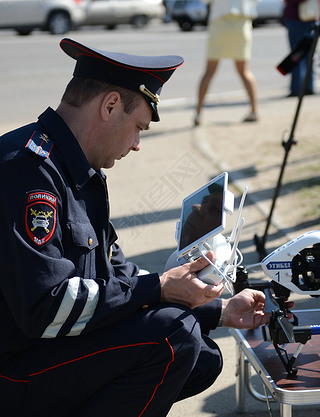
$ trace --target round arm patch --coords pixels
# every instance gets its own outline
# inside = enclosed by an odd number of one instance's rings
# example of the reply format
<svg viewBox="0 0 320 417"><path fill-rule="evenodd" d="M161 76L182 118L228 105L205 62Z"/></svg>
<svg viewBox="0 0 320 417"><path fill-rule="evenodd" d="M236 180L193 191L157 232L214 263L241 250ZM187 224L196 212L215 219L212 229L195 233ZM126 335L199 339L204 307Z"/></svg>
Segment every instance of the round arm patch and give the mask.
<svg viewBox="0 0 320 417"><path fill-rule="evenodd" d="M41 246L48 242L52 238L56 225L56 206L57 204L56 197L47 192L33 192L28 194L25 212L25 225L27 233L30 238L35 245Z"/></svg>

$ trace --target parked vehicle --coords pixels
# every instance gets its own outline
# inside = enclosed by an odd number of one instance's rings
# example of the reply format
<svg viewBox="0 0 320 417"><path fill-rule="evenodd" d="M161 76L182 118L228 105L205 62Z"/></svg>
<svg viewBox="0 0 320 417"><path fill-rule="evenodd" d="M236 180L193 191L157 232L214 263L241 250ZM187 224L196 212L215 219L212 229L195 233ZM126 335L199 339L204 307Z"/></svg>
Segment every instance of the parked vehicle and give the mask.
<svg viewBox="0 0 320 417"><path fill-rule="evenodd" d="M210 0L166 0L167 14L167 21L172 20L177 22L182 30L189 31L193 29L195 25L200 25L207 26L210 7ZM283 12L284 4L283 0L259 0L257 3L257 16L253 21L253 27L267 23L271 21L282 22L283 18Z"/></svg>
<svg viewBox="0 0 320 417"><path fill-rule="evenodd" d="M176 0L172 6L171 4L171 19L177 22L182 31L190 31L197 25L206 26L208 21L209 11L209 4L201 0Z"/></svg>
<svg viewBox="0 0 320 417"><path fill-rule="evenodd" d="M284 4L283 0L260 0L257 4L257 10L258 16L253 21L253 27L273 21L282 23L283 19L283 14Z"/></svg>
<svg viewBox="0 0 320 417"><path fill-rule="evenodd" d="M0 0L0 29L15 29L21 35L29 35L35 29L47 30L54 34L63 34L82 23L86 15L85 8L86 0Z"/></svg>
<svg viewBox="0 0 320 417"><path fill-rule="evenodd" d="M157 18L163 20L165 13L165 8L162 0L89 0L87 8L87 14L84 25L104 25L109 29L113 29L120 24L130 24L137 28L141 28L147 25L151 19Z"/></svg>

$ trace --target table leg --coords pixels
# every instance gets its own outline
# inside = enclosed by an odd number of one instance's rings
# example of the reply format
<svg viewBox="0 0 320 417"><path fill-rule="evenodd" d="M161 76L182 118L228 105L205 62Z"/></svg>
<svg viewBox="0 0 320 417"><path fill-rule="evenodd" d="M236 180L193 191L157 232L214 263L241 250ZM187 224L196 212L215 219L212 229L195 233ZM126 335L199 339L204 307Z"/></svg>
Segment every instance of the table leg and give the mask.
<svg viewBox="0 0 320 417"><path fill-rule="evenodd" d="M280 403L280 417L292 417L292 406L288 404L286 404Z"/></svg>
<svg viewBox="0 0 320 417"><path fill-rule="evenodd" d="M237 344L236 350L237 352L236 380L236 399L237 407L236 411L239 413L245 412L245 358L244 354Z"/></svg>

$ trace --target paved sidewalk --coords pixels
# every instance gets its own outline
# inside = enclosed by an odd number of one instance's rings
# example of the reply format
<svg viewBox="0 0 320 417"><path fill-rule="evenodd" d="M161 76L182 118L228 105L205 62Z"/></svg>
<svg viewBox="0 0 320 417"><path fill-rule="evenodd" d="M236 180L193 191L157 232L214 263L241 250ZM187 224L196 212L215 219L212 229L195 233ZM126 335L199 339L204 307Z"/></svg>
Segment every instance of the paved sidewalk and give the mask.
<svg viewBox="0 0 320 417"><path fill-rule="evenodd" d="M250 188L244 211L246 221L241 240L241 247L244 257L244 266L259 261L253 238L255 234L261 237L264 232L274 190L279 174L285 151L280 142L288 139L298 100L284 98L285 92L265 91L260 97L260 122L245 124L240 122L248 110L242 93L222 97L212 96L203 112L203 124L195 129L192 125L193 104L181 102L179 106L160 105L161 123L152 125L151 129L142 140L142 148L139 153L130 155L107 172L111 202L111 214L116 213L113 219L120 239L120 243L128 257L148 270L161 272L168 257L175 249L174 231L176 222L179 218L181 202L184 197L224 170L229 171L231 186L238 200L245 185ZM266 246L267 253L306 231L320 229L320 180L320 149L319 120L320 96L309 96L304 98L295 136L299 143L291 149L283 180L283 184L269 231ZM235 343L226 328L215 330L212 335L218 343L224 355L224 369L214 386L198 396L174 405L169 417L195 417L205 416L232 417L236 415L235 391ZM246 416L252 416L258 413L262 417L269 416L266 405L252 398L248 395ZM320 405L294 408L294 417L320 416ZM293 295L297 307L319 308L320 300L312 298ZM273 402L272 411L274 417L279 416L279 405ZM232 227L234 218L228 218L228 229Z"/></svg>

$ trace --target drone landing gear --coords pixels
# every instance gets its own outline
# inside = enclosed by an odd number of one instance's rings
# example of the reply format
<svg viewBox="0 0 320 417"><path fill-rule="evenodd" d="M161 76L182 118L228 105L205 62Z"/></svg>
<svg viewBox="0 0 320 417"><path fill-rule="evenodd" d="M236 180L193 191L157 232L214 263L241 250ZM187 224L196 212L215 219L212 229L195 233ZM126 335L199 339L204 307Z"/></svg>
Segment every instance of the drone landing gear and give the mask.
<svg viewBox="0 0 320 417"><path fill-rule="evenodd" d="M274 344L275 349L285 368L288 374L288 378L293 378L295 377L297 373L297 369L293 369L293 366L300 351L302 350L303 344L299 344L298 350L299 348L299 352L295 352L290 359L289 357L286 350L278 345Z"/></svg>
<svg viewBox="0 0 320 417"><path fill-rule="evenodd" d="M308 340L310 340L313 333L312 326L301 326L295 325L288 321L283 312L274 310L273 309L269 325L263 327L264 340L272 342L276 351L288 374L288 377L294 378L298 370L293 368L295 362L299 354ZM287 343L298 343L298 347L290 359L285 348L279 346ZM295 316L294 321L297 325L297 320Z"/></svg>

